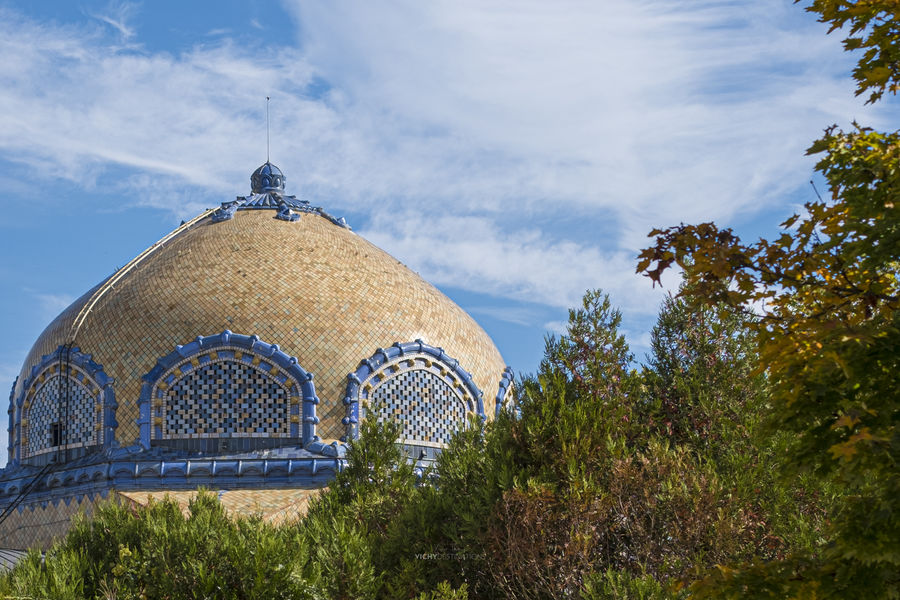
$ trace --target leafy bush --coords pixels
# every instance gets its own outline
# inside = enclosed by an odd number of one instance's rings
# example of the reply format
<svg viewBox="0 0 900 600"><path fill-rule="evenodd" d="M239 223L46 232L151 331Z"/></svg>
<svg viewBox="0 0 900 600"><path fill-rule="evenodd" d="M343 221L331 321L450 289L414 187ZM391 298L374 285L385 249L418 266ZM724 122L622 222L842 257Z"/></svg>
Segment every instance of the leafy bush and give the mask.
<svg viewBox="0 0 900 600"><path fill-rule="evenodd" d="M346 466L298 522L276 527L255 518L228 518L215 495L201 492L184 515L173 501L154 502L143 508L105 503L90 521L83 519L48 553L45 566L34 553L0 582L1 593L66 598L328 598L332 599L589 598L682 598L695 580L715 564L770 561L798 549L814 550L826 511L823 488L775 479L770 472L783 440L755 436L760 407L765 401L763 379L750 375L754 353L743 345L740 320L722 321L716 313L693 314L689 306L673 300L664 305L648 367L631 371L628 345L617 330L619 315L600 291L590 291L580 308L571 311L568 334L548 339L540 372L517 382L516 413L504 412L491 422L474 421L455 435L430 472L420 478L398 444L399 424L363 421L360 438L349 444Z"/></svg>
<svg viewBox="0 0 900 600"><path fill-rule="evenodd" d="M216 496L202 491L191 501L186 516L174 501L166 500L136 507L109 502L99 505L92 519L79 518L66 537L49 550L42 566L38 553L33 553L4 579L0 591L8 594L55 598L314 598L322 597L299 571L305 551L295 531L273 527L257 518L231 518L226 515Z"/></svg>

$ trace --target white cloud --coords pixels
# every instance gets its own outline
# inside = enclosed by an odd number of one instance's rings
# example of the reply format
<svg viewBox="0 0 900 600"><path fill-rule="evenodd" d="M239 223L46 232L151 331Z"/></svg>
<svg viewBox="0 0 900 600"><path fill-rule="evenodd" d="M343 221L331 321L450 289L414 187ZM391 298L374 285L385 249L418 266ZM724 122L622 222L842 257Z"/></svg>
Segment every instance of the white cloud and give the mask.
<svg viewBox="0 0 900 600"><path fill-rule="evenodd" d="M34 293L34 296L37 301L41 316L44 321L49 323L53 319L73 302L76 298L74 295L66 294Z"/></svg>
<svg viewBox="0 0 900 600"><path fill-rule="evenodd" d="M481 305L479 306L467 306L466 309L469 313L476 315L484 315L502 321L518 325L527 326L533 326L539 314L538 311L528 307L504 305L502 306L493 306Z"/></svg>
<svg viewBox="0 0 900 600"><path fill-rule="evenodd" d="M543 324L544 329L554 334L559 336L566 335L567 331L568 323L564 321L550 321Z"/></svg>
<svg viewBox="0 0 900 600"><path fill-rule="evenodd" d="M92 17L106 24L114 29L121 37L123 41L127 41L134 37L136 33L135 28L128 24L135 16L139 7L138 3L121 1L119 2L109 2L103 13L91 14Z"/></svg>
<svg viewBox="0 0 900 600"><path fill-rule="evenodd" d="M107 165L123 166L148 176L204 188L207 193L230 196L246 187L247 165L256 165L264 151L264 91L303 85L310 72L294 50L277 51L260 58L226 45L177 56L116 51L87 30L42 27L11 15L0 24L0 53L4 58L0 67L0 150L10 159L41 166L49 175L62 176L87 187L95 184ZM301 120L311 133L318 132L318 114L330 112L295 93L281 94L282 126L295 129ZM180 202L173 198L171 208Z"/></svg>
<svg viewBox="0 0 900 600"><path fill-rule="evenodd" d="M404 257L410 267L438 285L450 285L498 296L563 308L577 305L586 289L598 287L609 293L614 302L633 314L654 313L662 293L659 289L652 291L648 280L634 273L634 258L630 252L615 250L603 250L599 246L579 244L533 228L509 230L487 218L474 216L425 215L413 213L395 213L376 216L372 224L359 234L395 256Z"/></svg>
<svg viewBox="0 0 900 600"><path fill-rule="evenodd" d="M182 218L248 190L247 176L263 157L265 96L272 96L272 158L287 174L289 190L339 213L347 209L370 218L362 233L438 283L558 307L575 305L586 287L603 287L628 314L653 314L658 300L646 280L633 274L635 252L652 226L713 219L725 222L757 212L807 184L811 162L802 151L824 125L857 117L876 123L887 114L859 107L837 38L829 38L797 8L776 0L745 2L630 0L567 2L398 1L378 4L312 1L288 3L301 26L301 46L272 49L224 40L179 54L124 48L92 28L39 24L7 10L0 17L0 154L88 188L103 186L118 190L133 203L165 208ZM125 38L139 42L132 3L112 4L101 19ZM555 218L562 213L598 227L568 228Z"/></svg>
<svg viewBox="0 0 900 600"><path fill-rule="evenodd" d="M862 112L842 69L838 40L825 37L823 28L804 26L802 11L775 0L759 2L672 2L624 0L609 2L415 2L411 0L376 6L331 1L294 3L311 65L347 94L349 110L369 113L380 125L372 134L399 154L395 190L433 197L450 197L461 208L540 210L549 198L555 208L567 207L589 216L613 207L624 224L619 243L635 249L651 225L683 220L730 219L742 211L756 211L804 183L811 163L802 150L827 124ZM415 188L420 171L430 176L431 192Z"/></svg>

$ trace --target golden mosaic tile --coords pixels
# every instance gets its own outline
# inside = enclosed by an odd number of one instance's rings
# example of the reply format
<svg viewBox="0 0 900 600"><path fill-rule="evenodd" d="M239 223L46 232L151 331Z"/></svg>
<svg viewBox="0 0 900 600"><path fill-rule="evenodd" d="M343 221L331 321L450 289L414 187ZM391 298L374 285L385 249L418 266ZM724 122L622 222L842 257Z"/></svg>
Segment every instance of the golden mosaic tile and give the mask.
<svg viewBox="0 0 900 600"><path fill-rule="evenodd" d="M45 549L67 532L71 526L73 517L82 512L90 516L95 505L103 500L98 497L91 498L82 494L77 494L70 498L68 504L61 499L42 507L39 502L31 503L25 502L0 524L0 547L18 549L26 549L36 546Z"/></svg>
<svg viewBox="0 0 900 600"><path fill-rule="evenodd" d="M448 298L394 258L357 235L311 213L292 223L276 220L272 210L238 210L233 219L213 224L207 215L181 227L69 307L41 334L26 360L19 383L41 357L70 340L104 366L104 372L115 380L119 442L125 446L137 440L137 403L144 374L154 367L156 360L200 335L212 335L227 329L240 334L255 335L296 357L303 368L314 374L320 421L318 432L325 439L343 435L345 376L381 347L418 338L456 358L485 395L485 413L492 416L494 399L505 363L491 340L476 322Z"/></svg>
<svg viewBox="0 0 900 600"><path fill-rule="evenodd" d="M92 497L82 494L75 494L66 502L60 499L43 506L39 502L22 504L22 510L15 510L0 526L0 548L15 549L27 549L33 547L46 549L68 532L76 515L84 512L89 517L98 503L108 501L96 495ZM255 489L251 490L230 490L216 492L225 510L231 515L242 516L258 515L268 522L278 524L294 521L305 514L312 499L322 491L321 489ZM112 489L106 498L117 502L144 505L152 499L158 502L168 497L178 503L183 512L187 514L189 503L199 492L178 490L146 492L123 492Z"/></svg>
<svg viewBox="0 0 900 600"><path fill-rule="evenodd" d="M323 490L320 489L247 489L243 490L224 490L215 492L226 512L232 515L245 516L258 515L268 522L275 524L293 521L305 515L311 500ZM187 516L190 501L197 496L198 491L171 490L173 491L135 492L119 492L120 496L135 504L146 505L150 500L159 501L168 498L177 502L183 513Z"/></svg>

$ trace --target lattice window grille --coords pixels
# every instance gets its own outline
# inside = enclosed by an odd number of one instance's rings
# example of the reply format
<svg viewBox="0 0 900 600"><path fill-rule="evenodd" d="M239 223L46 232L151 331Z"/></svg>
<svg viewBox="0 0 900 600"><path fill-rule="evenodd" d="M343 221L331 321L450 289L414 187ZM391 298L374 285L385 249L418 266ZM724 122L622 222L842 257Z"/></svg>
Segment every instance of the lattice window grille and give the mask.
<svg viewBox="0 0 900 600"><path fill-rule="evenodd" d="M454 432L460 427L465 427L470 415L475 414L475 400L464 384L449 367L428 354L406 355L383 364L360 384L359 391L360 416L364 418L368 412L376 415L379 422L389 419L399 420L402 428L398 443L439 448L446 446Z"/></svg>
<svg viewBox="0 0 900 600"><path fill-rule="evenodd" d="M61 365L57 362L49 365L33 379L22 406L20 424L22 457L27 458L61 450L89 447L100 444L104 409L101 386L77 365ZM67 443L63 445L53 445L51 438L53 423L60 423L65 433L62 437ZM68 411L64 404L68 393Z"/></svg>
<svg viewBox="0 0 900 600"><path fill-rule="evenodd" d="M266 359L238 346L224 346L188 357L168 369L153 385L151 391L151 439L160 440L194 438L248 437L283 438L291 437L291 423L299 423L301 412L301 385L297 380Z"/></svg>

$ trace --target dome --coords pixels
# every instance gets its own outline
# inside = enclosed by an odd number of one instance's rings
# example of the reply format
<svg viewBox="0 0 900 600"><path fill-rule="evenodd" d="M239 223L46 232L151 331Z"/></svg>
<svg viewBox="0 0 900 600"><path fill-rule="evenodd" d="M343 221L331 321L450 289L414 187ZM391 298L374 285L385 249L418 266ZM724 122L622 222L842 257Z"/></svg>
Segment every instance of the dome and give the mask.
<svg viewBox="0 0 900 600"><path fill-rule="evenodd" d="M129 447L144 453L159 448L187 453L256 451L289 445L315 452L354 437L358 421L374 409L404 420L402 442L427 448L438 447L448 439L448 430L469 412L490 416L510 383L502 357L485 331L461 308L413 271L351 230L345 222L293 196L283 196L284 175L268 161L251 176L252 194L210 209L171 232L70 305L40 335L26 359L11 395L10 463L44 464L63 438L69 442L67 457L82 457L99 448Z"/></svg>

